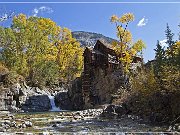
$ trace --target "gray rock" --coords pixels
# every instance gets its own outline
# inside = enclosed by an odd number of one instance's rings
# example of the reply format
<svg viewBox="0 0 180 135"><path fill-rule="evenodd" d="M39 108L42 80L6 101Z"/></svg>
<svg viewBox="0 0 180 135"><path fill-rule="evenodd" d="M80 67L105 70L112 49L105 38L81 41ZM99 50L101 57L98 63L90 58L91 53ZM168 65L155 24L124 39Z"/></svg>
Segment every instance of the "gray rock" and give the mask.
<svg viewBox="0 0 180 135"><path fill-rule="evenodd" d="M22 128L26 128L26 124L22 124L21 128L22 126Z"/></svg>
<svg viewBox="0 0 180 135"><path fill-rule="evenodd" d="M11 122L11 127L16 127L17 126L15 121Z"/></svg>
<svg viewBox="0 0 180 135"><path fill-rule="evenodd" d="M8 118L10 119L14 119L14 115L10 114L7 114Z"/></svg>
<svg viewBox="0 0 180 135"><path fill-rule="evenodd" d="M10 88L4 88L2 85L0 88L1 93L0 94L0 101L1 99L0 106L0 110L6 110L12 112L17 112L21 111L20 109L23 105L23 110L27 111L31 110L32 111L40 111L48 111L49 109L48 105L49 106L50 106L48 102L49 99L48 98L44 98L44 96L47 92L45 90L41 90L36 87L31 87L27 86L25 82L19 82L21 83L16 83L10 86L8 87ZM31 100L36 100L31 102L27 101L29 100L29 98L37 95L39 94L39 95L43 97L34 97L37 99L30 99ZM38 99L36 98L41 98L38 100L42 100L42 102L41 102L36 106L34 104ZM38 108L37 106L40 106L40 108L41 109L36 109ZM31 104L29 107L28 104ZM43 101L42 99L44 99L44 103ZM45 109L42 108L44 107L45 108ZM34 108L36 108L35 109L31 109ZM0 75L1 77L1 72ZM33 106L31 106L32 104ZM34 105L35 107L33 107ZM45 107L44 106L47 106Z"/></svg>
<svg viewBox="0 0 180 135"><path fill-rule="evenodd" d="M18 124L17 126L18 128L22 128L22 124Z"/></svg>
<svg viewBox="0 0 180 135"><path fill-rule="evenodd" d="M59 109L60 108L63 110L71 110L72 108L72 104L70 100L69 96L67 92L60 92L56 95L55 96L55 102L58 107L59 105Z"/></svg>
<svg viewBox="0 0 180 135"><path fill-rule="evenodd" d="M114 118L121 117L121 116L126 114L127 112L126 108L122 107L124 106L118 105L108 105L101 114L101 112L99 112L99 114L100 116L110 118Z"/></svg>
<svg viewBox="0 0 180 135"><path fill-rule="evenodd" d="M115 107L115 111L118 115L119 116L125 115L127 112L126 108L125 107L120 105L116 105Z"/></svg>
<svg viewBox="0 0 180 135"><path fill-rule="evenodd" d="M59 125L60 124L56 123L51 126L53 127L59 127Z"/></svg>
<svg viewBox="0 0 180 135"><path fill-rule="evenodd" d="M11 121L9 120L5 120L4 123L6 125L11 125Z"/></svg>
<svg viewBox="0 0 180 135"><path fill-rule="evenodd" d="M0 87L0 92L1 90L0 95L0 101L1 99L0 106L0 110L8 110L8 107L11 106L12 102L12 97L10 93L10 89L8 88L6 88Z"/></svg>
<svg viewBox="0 0 180 135"><path fill-rule="evenodd" d="M51 108L51 106L49 98L47 95L35 95L37 96L33 96L29 97L29 98L22 107L22 108L24 111L33 112L38 112L49 111Z"/></svg>
<svg viewBox="0 0 180 135"><path fill-rule="evenodd" d="M180 124L177 128L178 133L180 130Z"/></svg>
<svg viewBox="0 0 180 135"><path fill-rule="evenodd" d="M107 108L105 110L105 112L115 112L115 105L111 105L107 106Z"/></svg>
<svg viewBox="0 0 180 135"><path fill-rule="evenodd" d="M2 126L6 129L10 128L10 125L9 125L5 124L7 125Z"/></svg>
<svg viewBox="0 0 180 135"><path fill-rule="evenodd" d="M2 127L0 127L0 132L7 132L6 131L6 129ZM0 134L1 134L2 133L0 133Z"/></svg>
<svg viewBox="0 0 180 135"><path fill-rule="evenodd" d="M72 83L71 87L70 85L69 88L68 93L71 103L72 110L82 110L84 107L84 103L82 91L82 79L80 78L76 78Z"/></svg>
<svg viewBox="0 0 180 135"><path fill-rule="evenodd" d="M32 122L28 121L25 121L24 124L28 127L32 127L33 126Z"/></svg>

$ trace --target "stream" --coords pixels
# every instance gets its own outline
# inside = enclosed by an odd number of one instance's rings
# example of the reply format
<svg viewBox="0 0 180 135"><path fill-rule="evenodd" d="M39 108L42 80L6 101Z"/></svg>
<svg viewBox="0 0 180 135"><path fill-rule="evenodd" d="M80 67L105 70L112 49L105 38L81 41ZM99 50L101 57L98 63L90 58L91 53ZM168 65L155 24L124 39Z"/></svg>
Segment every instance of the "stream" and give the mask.
<svg viewBox="0 0 180 135"><path fill-rule="evenodd" d="M99 117L103 110L104 109L91 109L79 111L66 111L62 110L55 106L54 100L54 96L49 96L50 101L52 108L49 112L34 112L12 113L14 114L8 113L3 115L2 113L0 116L0 125L2 125L2 127L0 127L0 133L1 135L1 130L10 133L37 133L50 134L48 133L57 134L75 134L79 135L83 134L83 135L87 134L110 135L112 132L112 135L124 135L128 132L141 133L149 135L153 134L153 132L156 132L156 134L160 134L162 135L162 132L167 132L168 128L167 126L160 126L150 125L146 123L137 117L129 115L122 116L121 118L107 119L100 117ZM31 126L22 127L24 126L22 126L24 122L28 123L28 122L32 123ZM8 126L4 123L8 123L8 121L10 126ZM11 126L13 122L15 126Z"/></svg>
<svg viewBox="0 0 180 135"><path fill-rule="evenodd" d="M106 119L98 117L91 116L86 114L87 111L89 114L88 110L83 110L85 111L69 111L63 112L65 111L57 112L42 112L36 113L38 112L30 113L17 113L13 114L14 116L14 121L16 121L16 123L24 121L31 121L33 126L31 127L24 128L20 128L14 127L7 129L8 132L25 133L44 133L42 132L49 133L67 133L67 132L72 134L77 133L77 134L84 133L94 133L92 134L99 133L103 133L114 132L118 133L133 132L165 132L167 131L167 127L161 127L149 125L142 122L141 120L133 119L131 117L127 116L117 119ZM95 112L98 113L95 109L92 109L91 112Z"/></svg>

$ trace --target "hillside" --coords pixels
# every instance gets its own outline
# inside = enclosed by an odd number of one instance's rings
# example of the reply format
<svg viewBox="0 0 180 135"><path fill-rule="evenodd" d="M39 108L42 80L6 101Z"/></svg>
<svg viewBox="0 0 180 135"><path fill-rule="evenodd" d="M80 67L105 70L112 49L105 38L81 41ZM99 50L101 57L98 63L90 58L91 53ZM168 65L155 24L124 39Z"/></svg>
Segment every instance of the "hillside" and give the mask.
<svg viewBox="0 0 180 135"><path fill-rule="evenodd" d="M94 46L97 40L102 40L108 43L110 43L114 40L116 40L105 36L101 34L91 32L79 31L76 31L72 32L73 39L74 38L75 38L80 42L82 47L85 46L89 46L87 47Z"/></svg>

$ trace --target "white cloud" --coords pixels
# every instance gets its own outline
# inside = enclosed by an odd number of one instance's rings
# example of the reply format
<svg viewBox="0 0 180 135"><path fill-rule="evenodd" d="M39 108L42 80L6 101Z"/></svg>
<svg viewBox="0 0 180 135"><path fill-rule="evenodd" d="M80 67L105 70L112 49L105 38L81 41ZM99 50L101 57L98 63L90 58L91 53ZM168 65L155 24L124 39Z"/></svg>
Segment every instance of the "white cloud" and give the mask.
<svg viewBox="0 0 180 135"><path fill-rule="evenodd" d="M33 12L33 16L38 16L36 15L40 12L39 11L36 7L35 10L34 8L32 14Z"/></svg>
<svg viewBox="0 0 180 135"><path fill-rule="evenodd" d="M40 13L52 13L53 11L53 9L49 7L43 6L42 6L38 8L34 8L32 12L34 17L35 16L36 16Z"/></svg>
<svg viewBox="0 0 180 135"><path fill-rule="evenodd" d="M166 39L159 41L159 42L161 46L166 48L167 46L168 48L167 42L166 44L167 40L168 39Z"/></svg>
<svg viewBox="0 0 180 135"><path fill-rule="evenodd" d="M137 26L140 27L144 26L148 23L148 19L146 19L145 17L143 18L138 22Z"/></svg>

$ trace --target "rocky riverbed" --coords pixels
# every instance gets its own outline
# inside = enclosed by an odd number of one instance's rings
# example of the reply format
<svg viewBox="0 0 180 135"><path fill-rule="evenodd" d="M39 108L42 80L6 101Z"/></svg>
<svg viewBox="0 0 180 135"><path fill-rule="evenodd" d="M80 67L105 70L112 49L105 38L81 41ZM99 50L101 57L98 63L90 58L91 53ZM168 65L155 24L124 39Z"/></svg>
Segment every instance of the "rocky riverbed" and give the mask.
<svg viewBox="0 0 180 135"><path fill-rule="evenodd" d="M108 119L100 117L99 116L103 111L103 109L87 109L89 110L77 111L70 111L56 112L24 113L1 113L0 118L0 133L4 134L7 133L41 133L46 134L53 133L62 133L69 132L69 134L78 133L76 134L86 133L91 134L89 133L93 133L121 132L167 132L169 128L168 126L161 127L149 125L145 123L143 123L141 119L138 119L138 117L131 116L129 115L114 119ZM179 132L174 132L177 133Z"/></svg>

